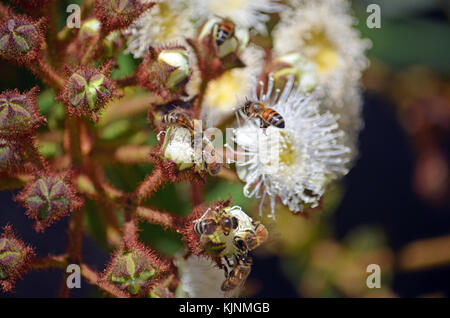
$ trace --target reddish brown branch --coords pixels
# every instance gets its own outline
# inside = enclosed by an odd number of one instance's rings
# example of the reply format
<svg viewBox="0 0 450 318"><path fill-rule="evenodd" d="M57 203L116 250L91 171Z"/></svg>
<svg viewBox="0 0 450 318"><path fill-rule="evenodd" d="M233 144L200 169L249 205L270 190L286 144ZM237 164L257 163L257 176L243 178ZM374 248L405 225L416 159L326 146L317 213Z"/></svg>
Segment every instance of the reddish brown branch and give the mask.
<svg viewBox="0 0 450 318"><path fill-rule="evenodd" d="M183 223L184 218L182 217L172 215L166 212L162 212L152 208L140 206L137 210L137 215L141 218L148 222L153 224L157 224L162 226L166 229L168 228L178 232L181 227Z"/></svg>
<svg viewBox="0 0 450 318"><path fill-rule="evenodd" d="M34 74L57 91L61 90L64 86L65 81L63 77L62 77L55 71L48 66L42 58L39 58L32 62L34 63L29 63L27 66Z"/></svg>
<svg viewBox="0 0 450 318"><path fill-rule="evenodd" d="M69 226L68 243L67 248L68 262L72 264L82 264L82 252L83 230L84 208L82 208L73 212L70 222ZM66 283L66 273L65 278L61 287L60 296L65 298L69 296L70 291Z"/></svg>
<svg viewBox="0 0 450 318"><path fill-rule="evenodd" d="M68 264L66 255L48 255L48 256L36 258L33 262L32 264L32 268L36 270L43 270L51 268L60 268L64 269L66 268Z"/></svg>
<svg viewBox="0 0 450 318"><path fill-rule="evenodd" d="M168 182L168 178L164 178L162 170L158 168L156 168L151 175L148 176L139 186L136 191L137 199L138 199L138 203L142 202L143 200L149 197L164 184Z"/></svg>
<svg viewBox="0 0 450 318"><path fill-rule="evenodd" d="M89 266L85 264L81 264L81 273L84 278L91 284L97 286L104 291L113 296L120 298L129 298L129 295L121 290L113 284L106 281L99 281L99 275L96 271L92 270Z"/></svg>

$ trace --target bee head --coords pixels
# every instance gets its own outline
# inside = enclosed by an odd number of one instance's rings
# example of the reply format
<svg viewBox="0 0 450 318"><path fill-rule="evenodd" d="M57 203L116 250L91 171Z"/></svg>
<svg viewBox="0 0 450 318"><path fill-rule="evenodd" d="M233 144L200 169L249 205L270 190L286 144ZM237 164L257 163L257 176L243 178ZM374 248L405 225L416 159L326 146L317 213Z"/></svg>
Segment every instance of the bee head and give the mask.
<svg viewBox="0 0 450 318"><path fill-rule="evenodd" d="M252 106L253 103L251 101L247 100L244 105L243 109L245 114L247 115L251 112Z"/></svg>

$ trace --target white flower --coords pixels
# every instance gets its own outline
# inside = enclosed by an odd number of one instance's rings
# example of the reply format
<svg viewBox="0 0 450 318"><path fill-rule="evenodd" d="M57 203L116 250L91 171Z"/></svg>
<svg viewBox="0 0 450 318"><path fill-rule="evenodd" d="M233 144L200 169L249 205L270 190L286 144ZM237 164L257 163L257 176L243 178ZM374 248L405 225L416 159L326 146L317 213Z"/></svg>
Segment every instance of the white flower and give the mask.
<svg viewBox="0 0 450 318"><path fill-rule="evenodd" d="M223 74L218 78L210 81L205 94L202 117L204 118L207 127L211 127L219 124L221 120L232 114L237 105L237 101L251 94L254 80L261 72L263 67L264 51L260 48L254 45L249 45L243 52L240 57L246 66L243 68L235 68L228 71Z"/></svg>
<svg viewBox="0 0 450 318"><path fill-rule="evenodd" d="M221 0L190 0L192 3L192 7L196 18L201 22L205 19L215 15L221 17L230 19L240 27L249 29L252 28L262 33L266 32L265 22L268 22L269 17L266 13L272 13L280 11L283 7L277 0L231 0L227 1Z"/></svg>
<svg viewBox="0 0 450 318"><path fill-rule="evenodd" d="M191 16L190 12L190 8L185 1L179 0L172 0L168 1L160 2L142 15L139 19L124 32L128 39L128 45L127 52L132 53L135 58L141 58L145 55L150 45L155 46L171 43L185 44L185 37L192 37L195 33L195 28L190 20Z"/></svg>
<svg viewBox="0 0 450 318"><path fill-rule="evenodd" d="M259 119L246 121L244 125L234 130L234 139L239 149L238 154L246 156L237 160L236 165L239 177L245 182L244 193L247 197L262 197L260 207L260 215L265 197L269 195L273 218L277 196L293 212L303 211L305 204L317 207L320 197L324 194L327 183L347 173L347 166L349 149L342 144L343 132L338 129L337 116L330 113L319 113L320 102L313 94L306 96L299 90L294 89L293 78L289 79L283 91L273 92L273 80L270 76L266 93L261 90L258 97L256 86L253 92L252 101L259 101L278 112L285 119L285 128L280 129L270 125L266 130L259 128Z"/></svg>
<svg viewBox="0 0 450 318"><path fill-rule="evenodd" d="M350 3L346 0L318 0L314 1L298 0L289 0L294 9L282 11L281 21L275 28L273 33L274 43L274 49L277 55L281 55L294 52L302 53L307 58L315 64L319 77L319 86L325 101L321 106L322 110L329 110L334 114L339 114L339 125L347 134L347 144L353 148L352 144L357 138L359 131L362 127L361 110L362 105L359 90L361 73L369 64L364 52L372 45L369 40L361 39L359 32L352 26L357 22L351 13Z"/></svg>
<svg viewBox="0 0 450 318"><path fill-rule="evenodd" d="M186 128L182 127L169 127L166 132L166 134L162 148L162 150L164 157L175 162L180 170L188 169L193 166L194 162L194 150L191 144L192 141L190 132Z"/></svg>
<svg viewBox="0 0 450 318"><path fill-rule="evenodd" d="M180 284L175 295L180 298L225 298L225 292L221 290L221 286L224 280L225 280L224 271L218 268L212 260L203 256L191 255L186 259L181 254L173 260L176 267L177 265L180 280Z"/></svg>

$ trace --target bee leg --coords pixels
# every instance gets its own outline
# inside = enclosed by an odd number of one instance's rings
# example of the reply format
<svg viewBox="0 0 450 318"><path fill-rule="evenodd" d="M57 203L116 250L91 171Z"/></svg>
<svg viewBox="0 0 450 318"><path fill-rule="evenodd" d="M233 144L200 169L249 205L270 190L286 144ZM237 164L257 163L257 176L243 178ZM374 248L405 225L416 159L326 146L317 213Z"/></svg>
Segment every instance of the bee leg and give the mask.
<svg viewBox="0 0 450 318"><path fill-rule="evenodd" d="M218 258L217 260L216 258L216 263L219 268L220 269L224 270L224 274L227 279L228 277L228 269L222 262L220 258ZM228 259L227 262L228 264Z"/></svg>
<svg viewBox="0 0 450 318"><path fill-rule="evenodd" d="M224 257L224 258L226 262L229 267L232 267L228 258L226 257Z"/></svg>

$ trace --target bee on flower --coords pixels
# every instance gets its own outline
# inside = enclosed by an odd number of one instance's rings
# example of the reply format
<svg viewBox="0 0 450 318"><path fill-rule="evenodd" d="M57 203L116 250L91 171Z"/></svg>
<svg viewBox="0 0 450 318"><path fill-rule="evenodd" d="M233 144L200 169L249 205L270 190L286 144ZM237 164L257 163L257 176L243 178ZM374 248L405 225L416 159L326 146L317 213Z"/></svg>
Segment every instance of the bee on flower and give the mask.
<svg viewBox="0 0 450 318"><path fill-rule="evenodd" d="M305 95L295 85L292 76L282 91L274 88L274 79L270 77L265 91L262 84L258 95L256 85L249 100L263 104L277 112L284 120L284 128L272 125L262 129L259 118L245 119L243 123L239 120L240 126L234 130L234 141L237 145L238 158L236 165L238 176L245 182L244 193L247 197L261 197L260 214L266 197L270 197L271 217L275 216L275 205L278 199L292 211L296 213L303 210L307 206L316 207L328 183L333 180L346 174L348 170L347 166L350 149L342 144L344 132L338 129L337 116L330 113L320 113L320 100L316 99L315 94Z"/></svg>

